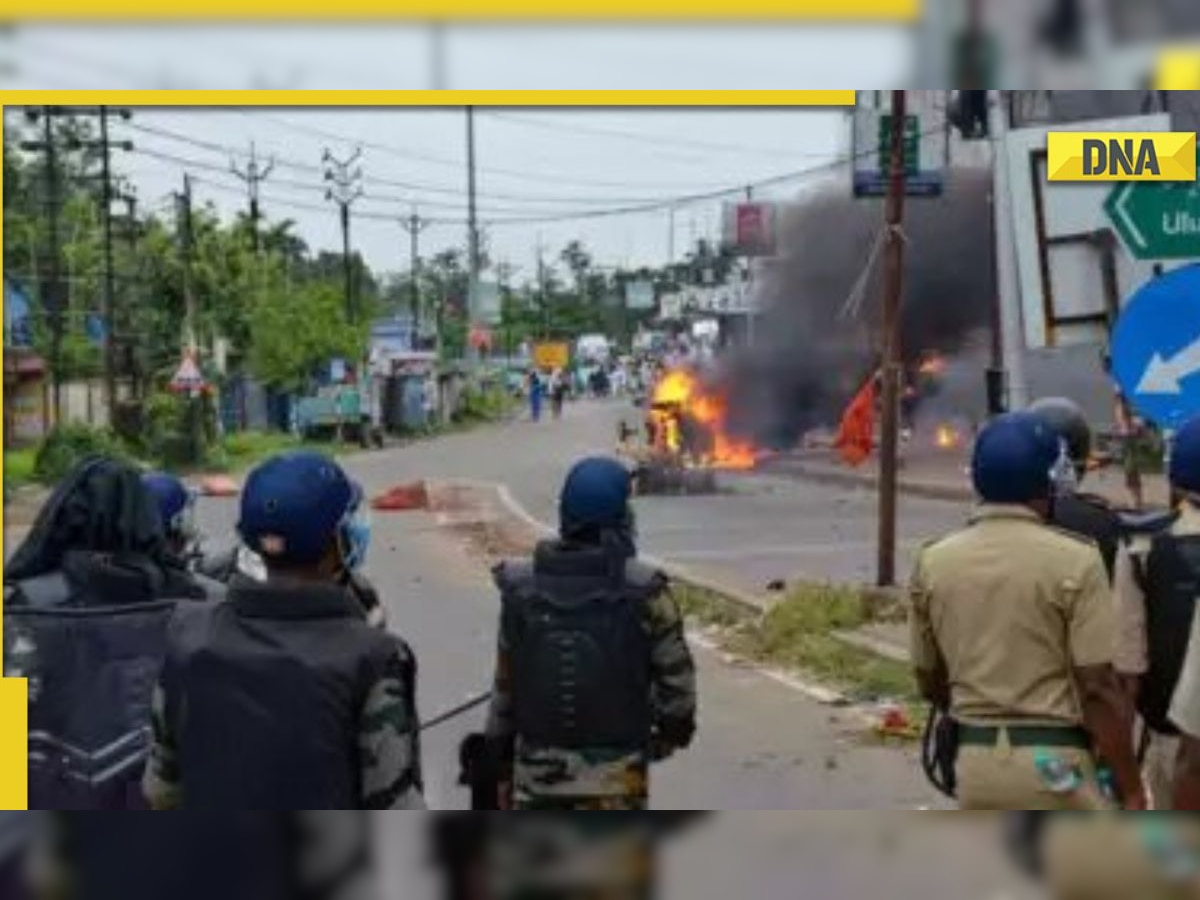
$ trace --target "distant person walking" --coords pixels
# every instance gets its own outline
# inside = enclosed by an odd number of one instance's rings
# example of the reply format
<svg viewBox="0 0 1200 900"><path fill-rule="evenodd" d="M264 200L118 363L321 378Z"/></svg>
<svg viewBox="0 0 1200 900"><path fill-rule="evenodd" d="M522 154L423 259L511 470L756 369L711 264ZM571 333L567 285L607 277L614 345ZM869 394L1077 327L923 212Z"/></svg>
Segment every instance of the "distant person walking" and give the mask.
<svg viewBox="0 0 1200 900"><path fill-rule="evenodd" d="M551 380L551 391L552 413L555 420L560 419L562 415L568 389L567 379L565 374L562 369L557 369L554 373Z"/></svg>
<svg viewBox="0 0 1200 900"><path fill-rule="evenodd" d="M543 401L544 389L541 377L535 369L531 369L528 378L528 395L531 419L534 423L540 421Z"/></svg>

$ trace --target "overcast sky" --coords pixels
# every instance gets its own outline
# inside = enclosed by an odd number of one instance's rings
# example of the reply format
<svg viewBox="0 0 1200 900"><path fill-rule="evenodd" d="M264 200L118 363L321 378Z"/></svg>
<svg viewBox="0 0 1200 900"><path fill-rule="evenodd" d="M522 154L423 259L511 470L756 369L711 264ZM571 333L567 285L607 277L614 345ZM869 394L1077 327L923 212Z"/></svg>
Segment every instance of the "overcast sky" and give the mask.
<svg viewBox="0 0 1200 900"><path fill-rule="evenodd" d="M897 84L912 61L911 32L896 27L662 28L455 28L442 33L440 76L435 72L439 46L428 28L383 26L377 28L21 29L5 38L12 66L6 86L17 88L246 87L331 88L620 88L835 88L851 84ZM476 117L479 215L493 258L518 266L518 278L532 276L539 238L549 259L574 237L586 242L601 266L663 262L670 242L668 200L827 166L848 152L849 126L844 112L827 110L677 111L480 110ZM195 176L195 196L228 214L245 205L244 187L228 170L231 155L243 166L250 143L277 164L262 189L262 209L269 219L294 218L300 234L316 249L340 249L336 210L324 200L320 166L324 149L345 158L361 145L364 197L356 205L352 240L377 270L398 271L408 267L408 237L396 220L412 211L440 221L422 232L422 255L466 243L466 115L460 110L304 111L294 110L137 111L131 124L116 129L135 143L135 152L117 154L116 167L133 179L143 203L165 210L185 171ZM675 205L674 247L678 255L696 238L719 235L720 199ZM815 175L758 190L756 198L791 198ZM654 210L554 221L583 212L649 206ZM849 186L849 169L836 172Z"/></svg>

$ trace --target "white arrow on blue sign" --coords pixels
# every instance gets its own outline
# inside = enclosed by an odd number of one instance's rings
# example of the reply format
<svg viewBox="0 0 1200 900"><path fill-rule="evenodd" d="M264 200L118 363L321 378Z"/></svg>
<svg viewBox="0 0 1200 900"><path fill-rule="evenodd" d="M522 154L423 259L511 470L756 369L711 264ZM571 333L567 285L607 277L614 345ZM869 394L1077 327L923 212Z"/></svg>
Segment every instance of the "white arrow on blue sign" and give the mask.
<svg viewBox="0 0 1200 900"><path fill-rule="evenodd" d="M1175 270L1152 280L1129 300L1114 330L1112 349L1113 373L1124 393L1139 415L1166 430L1176 430L1189 419L1200 414L1200 268L1199 264Z"/></svg>

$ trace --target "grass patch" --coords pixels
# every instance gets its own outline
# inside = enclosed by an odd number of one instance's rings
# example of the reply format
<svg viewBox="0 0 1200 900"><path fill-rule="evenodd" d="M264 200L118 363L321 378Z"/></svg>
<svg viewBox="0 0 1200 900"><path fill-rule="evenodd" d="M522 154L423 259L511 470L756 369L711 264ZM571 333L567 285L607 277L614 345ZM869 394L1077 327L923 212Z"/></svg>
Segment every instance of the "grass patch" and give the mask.
<svg viewBox="0 0 1200 900"><path fill-rule="evenodd" d="M675 592L682 610L690 619L718 630L723 648L748 660L803 671L821 682L834 686L855 702L888 700L910 705L919 702L912 673L906 665L848 645L834 637L833 632L853 629L867 622L867 603L861 590L831 585L806 585L798 588L764 615L756 615L713 592L688 585L677 586Z"/></svg>
<svg viewBox="0 0 1200 900"><path fill-rule="evenodd" d="M305 442L287 433L277 432L246 431L228 435L211 453L209 463L205 468L226 472L237 472L251 467L269 456L289 450L309 448L331 453L336 450L336 444Z"/></svg>
<svg viewBox="0 0 1200 900"><path fill-rule="evenodd" d="M34 483L35 479L34 473L36 461L36 450L29 448L18 450L8 450L4 452L4 476L6 490L10 488L14 489Z"/></svg>

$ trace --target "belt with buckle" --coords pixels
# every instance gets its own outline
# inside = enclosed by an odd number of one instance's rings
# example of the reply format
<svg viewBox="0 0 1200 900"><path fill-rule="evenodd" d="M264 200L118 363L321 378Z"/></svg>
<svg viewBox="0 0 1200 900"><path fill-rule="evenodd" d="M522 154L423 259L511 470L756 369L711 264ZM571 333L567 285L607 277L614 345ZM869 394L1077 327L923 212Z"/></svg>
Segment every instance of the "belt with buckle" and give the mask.
<svg viewBox="0 0 1200 900"><path fill-rule="evenodd" d="M961 724L959 728L959 740L962 745L975 746L995 746L1000 742L1001 732L1006 732L1010 746L1022 748L1041 747L1072 748L1084 750L1092 750L1092 741L1089 734L1082 728L1071 726L985 726Z"/></svg>

